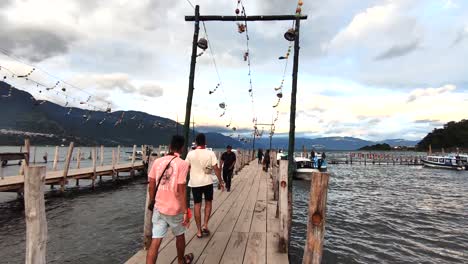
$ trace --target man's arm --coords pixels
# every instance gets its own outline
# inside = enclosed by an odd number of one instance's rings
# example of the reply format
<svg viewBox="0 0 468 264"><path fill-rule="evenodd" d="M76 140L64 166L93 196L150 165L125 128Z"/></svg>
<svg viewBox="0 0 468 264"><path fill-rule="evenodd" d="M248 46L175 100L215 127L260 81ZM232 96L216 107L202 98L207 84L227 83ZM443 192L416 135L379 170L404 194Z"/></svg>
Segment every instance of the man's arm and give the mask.
<svg viewBox="0 0 468 264"><path fill-rule="evenodd" d="M230 166L230 170L233 170L235 167L236 161L237 163L237 158L235 154L234 155L234 161L231 167Z"/></svg>
<svg viewBox="0 0 468 264"><path fill-rule="evenodd" d="M214 167L215 174L217 177L219 183L223 191L224 191L224 183L221 177L221 170L218 166L217 163Z"/></svg>
<svg viewBox="0 0 468 264"><path fill-rule="evenodd" d="M155 204L156 180L154 178L150 178L149 183L149 190L148 188L149 194L149 202L148 209L152 211L153 211L154 206Z"/></svg>

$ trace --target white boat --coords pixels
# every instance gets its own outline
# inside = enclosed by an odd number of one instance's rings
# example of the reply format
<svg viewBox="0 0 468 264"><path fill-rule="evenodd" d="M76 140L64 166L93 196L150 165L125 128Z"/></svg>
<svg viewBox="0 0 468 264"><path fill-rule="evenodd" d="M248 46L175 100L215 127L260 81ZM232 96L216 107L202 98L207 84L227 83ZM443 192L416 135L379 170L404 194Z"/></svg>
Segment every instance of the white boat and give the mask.
<svg viewBox="0 0 468 264"><path fill-rule="evenodd" d="M135 160L142 160L143 154L143 152L141 151L136 151L135 154ZM132 160L132 158L133 152L127 152L125 153L130 154L128 158L128 160Z"/></svg>
<svg viewBox="0 0 468 264"><path fill-rule="evenodd" d="M311 180L311 179L313 172L323 172L327 170L327 165L326 161L322 161L321 158L315 158L315 160L312 160L308 158L300 157L295 157L295 171L294 178L304 180Z"/></svg>
<svg viewBox="0 0 468 264"><path fill-rule="evenodd" d="M446 169L463 170L468 170L468 155L464 154L449 154L444 156L438 155L429 155L421 160L423 164L425 167L436 168Z"/></svg>

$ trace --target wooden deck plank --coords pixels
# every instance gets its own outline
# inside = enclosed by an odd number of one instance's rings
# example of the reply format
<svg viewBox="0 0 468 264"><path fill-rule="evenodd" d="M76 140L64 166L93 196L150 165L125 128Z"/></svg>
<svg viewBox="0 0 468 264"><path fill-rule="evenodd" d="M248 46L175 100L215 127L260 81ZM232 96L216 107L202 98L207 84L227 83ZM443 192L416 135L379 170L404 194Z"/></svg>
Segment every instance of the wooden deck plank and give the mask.
<svg viewBox="0 0 468 264"><path fill-rule="evenodd" d="M261 171L259 176L260 178L260 183L258 191L257 200L255 204L250 232L266 232L267 228L267 205L266 201L267 193L267 180L263 171Z"/></svg>
<svg viewBox="0 0 468 264"><path fill-rule="evenodd" d="M288 263L288 254L280 253L279 250L279 233L269 232L268 232L266 237L267 241L266 252L267 259L266 260L268 264L281 264Z"/></svg>
<svg viewBox="0 0 468 264"><path fill-rule="evenodd" d="M255 171L256 174L255 180L252 188L242 210L238 220L234 229L234 232L250 232L251 224L255 206L258 193L258 191L260 183L260 179L257 175L258 175L258 169L257 167ZM255 166L257 165L252 165Z"/></svg>
<svg viewBox="0 0 468 264"><path fill-rule="evenodd" d="M249 237L243 263L246 264L261 264L266 263L266 233L256 232L251 232L250 234L249 232Z"/></svg>
<svg viewBox="0 0 468 264"><path fill-rule="evenodd" d="M216 232L211 239L203 252L195 263L210 264L215 264L219 263L222 257L226 247L229 241L231 234L230 232Z"/></svg>
<svg viewBox="0 0 468 264"><path fill-rule="evenodd" d="M243 262L243 258L245 253L248 240L248 234L250 233L240 232L233 232L231 235L229 242L221 260L220 263L225 264L239 264Z"/></svg>

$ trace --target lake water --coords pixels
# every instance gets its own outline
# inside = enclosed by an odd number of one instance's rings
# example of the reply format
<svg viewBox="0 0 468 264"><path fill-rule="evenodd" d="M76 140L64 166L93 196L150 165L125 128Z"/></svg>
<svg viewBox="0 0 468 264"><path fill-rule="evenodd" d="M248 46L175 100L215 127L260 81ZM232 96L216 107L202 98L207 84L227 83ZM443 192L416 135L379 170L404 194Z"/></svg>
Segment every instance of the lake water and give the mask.
<svg viewBox="0 0 468 264"><path fill-rule="evenodd" d="M324 263L468 263L468 172L425 169L413 166L355 165L329 165L331 176L328 195L326 237L324 252ZM47 258L49 263L122 263L141 248L146 179L142 177L133 180L123 180L115 184L104 180L94 192L89 189L85 180L79 182L85 187L68 190L64 196L49 193L46 198L46 209L49 237ZM3 200L0 204L0 249L1 263L24 263L25 222L21 203L2 193ZM305 238L310 182L294 181L294 213L291 249L291 263L301 263L302 253ZM19 168L13 165L4 170L5 175L16 174ZM54 149L49 148L49 160L53 159ZM106 149L108 162L112 150ZM44 154L38 150L36 160Z"/></svg>

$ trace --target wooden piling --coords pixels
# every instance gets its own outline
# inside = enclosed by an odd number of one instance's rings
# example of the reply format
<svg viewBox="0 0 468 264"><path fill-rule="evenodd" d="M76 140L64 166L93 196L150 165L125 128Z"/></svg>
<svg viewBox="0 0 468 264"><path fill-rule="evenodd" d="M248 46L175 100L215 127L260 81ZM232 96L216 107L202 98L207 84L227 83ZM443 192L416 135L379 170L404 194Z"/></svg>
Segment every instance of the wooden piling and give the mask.
<svg viewBox="0 0 468 264"><path fill-rule="evenodd" d="M97 149L95 146L92 151L92 159L93 169L92 186L93 190L95 187L96 174L97 166Z"/></svg>
<svg viewBox="0 0 468 264"><path fill-rule="evenodd" d="M23 159L21 163L19 175L24 175L24 170L26 165L27 166L29 165L30 155L30 139L28 138L26 138L24 142L25 158L26 159Z"/></svg>
<svg viewBox="0 0 468 264"><path fill-rule="evenodd" d="M26 229L26 247L25 264L46 264L47 231L47 223L45 210L44 191L44 186L46 175L46 166L34 167L25 166L24 198Z"/></svg>
<svg viewBox="0 0 468 264"><path fill-rule="evenodd" d="M76 169L79 169L80 168L81 160L81 148L78 148L77 151L76 162L77 160L76 165Z"/></svg>
<svg viewBox="0 0 468 264"><path fill-rule="evenodd" d="M103 166L104 164L104 147L102 144L100 147L100 166Z"/></svg>
<svg viewBox="0 0 468 264"><path fill-rule="evenodd" d="M117 166L120 162L120 156L121 148L119 144L117 148L116 165L117 163Z"/></svg>
<svg viewBox="0 0 468 264"><path fill-rule="evenodd" d="M280 173L279 196L279 216L281 232L280 235L280 241L279 250L284 253L288 252L289 236L289 221L288 198L288 161L284 160L281 160L280 165Z"/></svg>
<svg viewBox="0 0 468 264"><path fill-rule="evenodd" d="M116 162L115 151L113 148L112 153L112 180L115 180L115 164Z"/></svg>
<svg viewBox="0 0 468 264"><path fill-rule="evenodd" d="M138 146L134 145L133 147L132 156L132 169L130 174L132 175L130 176L135 176L134 166L136 157L136 147Z"/></svg>
<svg viewBox="0 0 468 264"><path fill-rule="evenodd" d="M314 172L311 183L309 207L309 217L307 231L307 236L306 245L304 251L303 264L307 264L311 263L316 264L320 264L322 257L326 218L326 209L327 197L329 178L329 174L327 173Z"/></svg>
<svg viewBox="0 0 468 264"><path fill-rule="evenodd" d="M73 152L74 144L74 142L71 142L69 146L69 147L66 158L63 171L63 178L61 182L61 192L64 192L65 190L65 185L67 181L67 177Z"/></svg>
<svg viewBox="0 0 468 264"><path fill-rule="evenodd" d="M53 165L53 170L56 171L57 169L58 162L59 156L59 147L57 146L56 145L55 150Z"/></svg>
<svg viewBox="0 0 468 264"><path fill-rule="evenodd" d="M149 192L149 185L146 192L145 212L144 221L144 236L143 240L144 248L145 249L147 250L151 244L152 236L152 217L153 211L152 211L148 209L150 201ZM154 161L155 160L153 156L151 156L149 162L149 171Z"/></svg>

